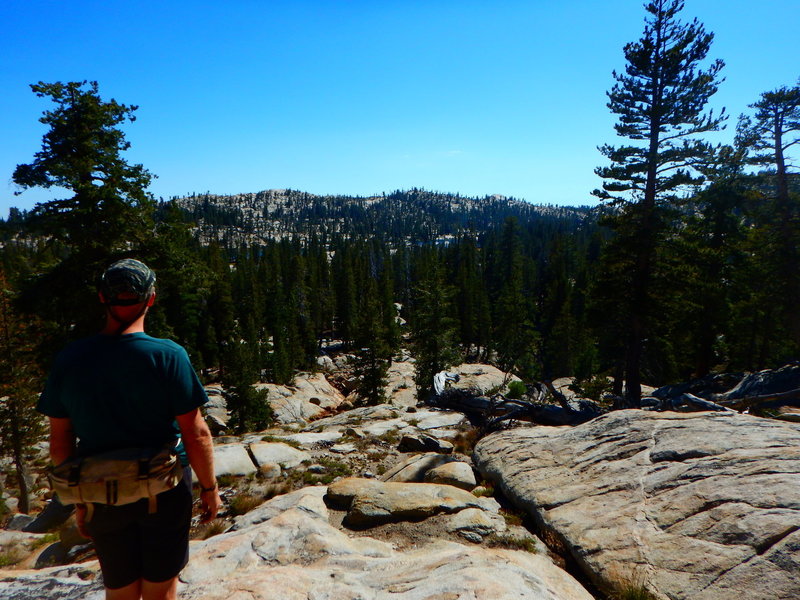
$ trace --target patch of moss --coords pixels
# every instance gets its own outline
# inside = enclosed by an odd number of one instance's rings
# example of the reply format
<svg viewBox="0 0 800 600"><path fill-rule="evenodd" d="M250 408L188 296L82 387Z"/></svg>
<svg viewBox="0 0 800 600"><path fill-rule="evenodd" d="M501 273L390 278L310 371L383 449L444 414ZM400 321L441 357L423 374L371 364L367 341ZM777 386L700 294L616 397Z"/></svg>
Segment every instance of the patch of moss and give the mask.
<svg viewBox="0 0 800 600"><path fill-rule="evenodd" d="M0 568L5 567L12 566L20 562L24 558L23 554L16 548L11 548L0 552Z"/></svg>
<svg viewBox="0 0 800 600"><path fill-rule="evenodd" d="M535 554L538 552L535 540L531 538L520 537L492 534L487 539L487 544L491 547L498 547L516 550L520 550Z"/></svg>
<svg viewBox="0 0 800 600"><path fill-rule="evenodd" d="M298 441L289 439L285 439L278 437L270 435L266 435L261 438L261 442L276 443L280 443L285 444L292 447L296 449L302 449L302 445Z"/></svg>
<svg viewBox="0 0 800 600"><path fill-rule="evenodd" d="M45 535L30 542L29 546L31 550L35 550L43 546L58 542L60 538L58 532L53 532Z"/></svg>

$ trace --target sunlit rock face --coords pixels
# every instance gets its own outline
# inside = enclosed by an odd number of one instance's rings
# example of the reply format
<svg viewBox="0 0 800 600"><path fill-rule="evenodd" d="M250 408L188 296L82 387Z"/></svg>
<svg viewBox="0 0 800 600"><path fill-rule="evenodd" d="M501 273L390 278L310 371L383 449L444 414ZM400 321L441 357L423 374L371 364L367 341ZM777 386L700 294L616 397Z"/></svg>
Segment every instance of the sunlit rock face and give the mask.
<svg viewBox="0 0 800 600"><path fill-rule="evenodd" d="M329 511L322 498L327 489L322 486L300 490L274 499L238 519L232 530L204 541L192 542L190 563L180 576L179 595L182 599L229 600L236 598L298 600L316 599L349 600L356 598L403 600L478 598L506 599L537 598L552 600L592 600L592 596L544 555L518 551L493 549L441 540L405 551L397 551L391 544L363 535L356 536L329 523ZM96 573L96 563L32 572L19 572L7 578L0 572L0 597L10 600L45 598L49 600L99 600L103 598L102 584ZM452 526L468 532L491 526L491 517L477 523L474 515Z"/></svg>

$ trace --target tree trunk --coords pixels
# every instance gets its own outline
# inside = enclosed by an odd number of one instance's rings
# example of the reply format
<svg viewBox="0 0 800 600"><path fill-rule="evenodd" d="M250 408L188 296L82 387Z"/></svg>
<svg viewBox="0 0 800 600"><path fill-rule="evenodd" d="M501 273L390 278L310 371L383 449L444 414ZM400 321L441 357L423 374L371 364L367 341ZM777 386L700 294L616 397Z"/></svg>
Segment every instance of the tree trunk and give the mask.
<svg viewBox="0 0 800 600"><path fill-rule="evenodd" d="M18 512L26 514L30 513L29 492L27 478L27 469L24 458L23 446L20 431L15 427L12 441L13 447L13 457L19 493L19 499Z"/></svg>

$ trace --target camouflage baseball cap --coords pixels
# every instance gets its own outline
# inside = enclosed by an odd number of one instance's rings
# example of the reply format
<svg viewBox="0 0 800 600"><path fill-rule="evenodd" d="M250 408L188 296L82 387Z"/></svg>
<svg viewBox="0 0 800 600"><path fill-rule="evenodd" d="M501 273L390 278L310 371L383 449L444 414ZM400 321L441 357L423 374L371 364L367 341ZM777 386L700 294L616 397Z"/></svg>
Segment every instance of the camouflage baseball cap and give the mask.
<svg viewBox="0 0 800 600"><path fill-rule="evenodd" d="M155 273L142 262L132 259L124 259L114 263L106 269L101 278L99 289L108 304L122 306L138 304L147 300L152 293L156 278ZM119 298L123 294L132 294L136 297Z"/></svg>

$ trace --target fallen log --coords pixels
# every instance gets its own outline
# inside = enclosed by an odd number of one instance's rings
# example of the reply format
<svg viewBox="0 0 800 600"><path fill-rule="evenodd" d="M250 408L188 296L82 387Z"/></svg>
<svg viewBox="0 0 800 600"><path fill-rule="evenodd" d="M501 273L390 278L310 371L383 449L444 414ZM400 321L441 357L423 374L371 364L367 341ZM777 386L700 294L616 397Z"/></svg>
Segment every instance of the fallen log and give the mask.
<svg viewBox="0 0 800 600"><path fill-rule="evenodd" d="M529 392L537 400L521 399L509 399L500 394L488 397L475 390L466 390L448 387L443 393L431 398L428 403L433 406L462 412L467 415L473 425L488 430L494 430L506 423L514 421L522 421L551 426L576 425L587 421L603 413L602 409L592 402L583 400L570 402L561 394L557 392L561 397L556 396L560 405L548 403L541 401L545 395L541 389L547 389L546 384L533 385Z"/></svg>
<svg viewBox="0 0 800 600"><path fill-rule="evenodd" d="M704 399L687 392L675 397L660 398L654 397L642 398L642 408L645 410L687 412L714 411L733 411L733 409Z"/></svg>
<svg viewBox="0 0 800 600"><path fill-rule="evenodd" d="M765 408L785 405L800 406L800 387L789 391L737 399L721 399L720 403L735 410L742 411L753 407Z"/></svg>
<svg viewBox="0 0 800 600"><path fill-rule="evenodd" d="M749 409L774 408L782 406L800 407L800 363L791 363L778 369L742 374L725 374L710 376L700 380L662 387L654 391L651 398L643 399L643 407L652 410L700 411L711 410L733 410L741 412ZM725 383L729 384L726 392L719 388Z"/></svg>

